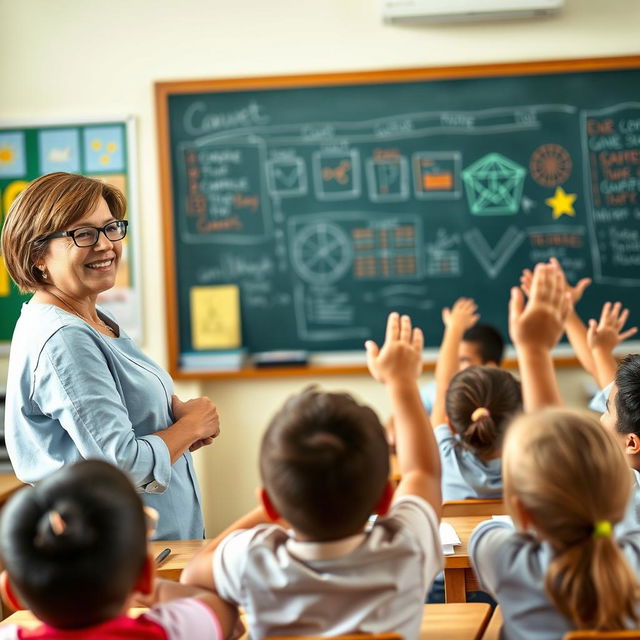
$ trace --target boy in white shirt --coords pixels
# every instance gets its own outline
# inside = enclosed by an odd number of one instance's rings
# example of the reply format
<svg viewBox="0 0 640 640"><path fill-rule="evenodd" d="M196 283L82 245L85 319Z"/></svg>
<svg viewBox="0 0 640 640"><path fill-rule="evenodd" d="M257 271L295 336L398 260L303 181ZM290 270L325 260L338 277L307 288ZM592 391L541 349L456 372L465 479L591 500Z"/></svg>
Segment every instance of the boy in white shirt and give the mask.
<svg viewBox="0 0 640 640"><path fill-rule="evenodd" d="M271 422L261 444L260 465L263 484L260 495L263 506L244 517L199 554L187 566L181 580L214 588L223 599L240 604L245 610L251 638L282 635L337 635L351 633L399 632L406 640L418 639L425 593L443 564L438 532L441 499L439 455L426 412L422 409L417 382L422 366L423 333L412 328L409 317L390 314L383 348L370 341L366 343L368 367L374 378L385 384L396 419L396 448L402 480L394 492L389 480L389 459L384 430L375 413L346 394L322 393L310 388L289 400ZM369 515L376 512L383 516L368 530L364 531ZM290 524L291 530L267 522L281 517Z"/></svg>

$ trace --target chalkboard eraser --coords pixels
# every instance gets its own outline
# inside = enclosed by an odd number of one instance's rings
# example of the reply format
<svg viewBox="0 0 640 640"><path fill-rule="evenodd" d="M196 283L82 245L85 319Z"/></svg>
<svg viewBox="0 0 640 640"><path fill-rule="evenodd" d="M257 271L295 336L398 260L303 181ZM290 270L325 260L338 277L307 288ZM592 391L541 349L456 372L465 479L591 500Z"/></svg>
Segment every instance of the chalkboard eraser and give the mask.
<svg viewBox="0 0 640 640"><path fill-rule="evenodd" d="M301 350L277 350L273 351L262 352L253 354L252 359L255 367L293 366L303 366L308 364L309 355L307 351Z"/></svg>

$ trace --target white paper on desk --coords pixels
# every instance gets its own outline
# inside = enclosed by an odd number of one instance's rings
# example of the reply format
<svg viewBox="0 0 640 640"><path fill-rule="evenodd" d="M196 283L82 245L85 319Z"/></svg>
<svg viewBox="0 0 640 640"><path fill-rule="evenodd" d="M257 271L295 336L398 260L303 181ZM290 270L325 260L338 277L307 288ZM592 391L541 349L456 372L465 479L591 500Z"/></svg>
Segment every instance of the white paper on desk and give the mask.
<svg viewBox="0 0 640 640"><path fill-rule="evenodd" d="M461 544L459 537L454 528L450 523L444 522L440 522L440 533L441 543L444 555L453 555L454 551L453 547Z"/></svg>

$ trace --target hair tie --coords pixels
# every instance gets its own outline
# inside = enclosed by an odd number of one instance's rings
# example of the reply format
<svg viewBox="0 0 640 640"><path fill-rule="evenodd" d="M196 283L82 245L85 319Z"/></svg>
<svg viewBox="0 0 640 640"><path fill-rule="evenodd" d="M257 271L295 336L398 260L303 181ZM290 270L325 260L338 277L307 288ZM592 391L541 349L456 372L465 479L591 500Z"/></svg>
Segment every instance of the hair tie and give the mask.
<svg viewBox="0 0 640 640"><path fill-rule="evenodd" d="M490 413L488 409L484 407L480 407L476 409L472 412L471 418L472 422L476 422L480 418L486 416L490 416Z"/></svg>
<svg viewBox="0 0 640 640"><path fill-rule="evenodd" d="M49 524L53 533L57 536L62 534L66 529L66 523L58 512L54 510L49 512L48 520L49 518Z"/></svg>
<svg viewBox="0 0 640 640"><path fill-rule="evenodd" d="M602 520L600 521L596 521L593 528L593 534L592 534L594 538L611 538L613 529L611 521L606 520Z"/></svg>

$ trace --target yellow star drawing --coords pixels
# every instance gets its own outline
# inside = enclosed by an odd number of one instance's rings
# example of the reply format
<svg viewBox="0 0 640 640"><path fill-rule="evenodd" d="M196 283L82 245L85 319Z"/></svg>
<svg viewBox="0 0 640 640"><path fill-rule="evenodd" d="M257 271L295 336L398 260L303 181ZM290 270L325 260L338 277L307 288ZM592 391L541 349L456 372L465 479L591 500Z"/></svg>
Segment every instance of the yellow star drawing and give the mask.
<svg viewBox="0 0 640 640"><path fill-rule="evenodd" d="M545 203L552 208L552 213L554 220L565 214L569 216L575 216L575 211L573 207L573 204L577 197L577 194L567 194L561 186L557 186L553 197L545 200Z"/></svg>

